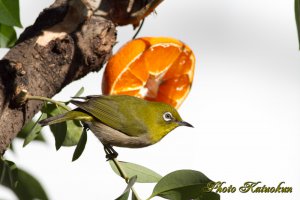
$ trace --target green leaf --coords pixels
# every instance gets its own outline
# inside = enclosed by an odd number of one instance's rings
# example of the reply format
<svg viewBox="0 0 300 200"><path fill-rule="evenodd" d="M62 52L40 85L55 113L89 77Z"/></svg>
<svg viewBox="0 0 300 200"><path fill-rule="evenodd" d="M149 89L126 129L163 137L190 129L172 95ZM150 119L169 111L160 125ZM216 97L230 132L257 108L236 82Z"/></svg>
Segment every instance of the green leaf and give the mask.
<svg viewBox="0 0 300 200"><path fill-rule="evenodd" d="M77 145L80 139L82 132L83 128L79 121L70 120L68 121L56 124L50 125L51 130L54 135L56 143L56 147L57 151L61 146L72 146ZM42 112L47 113L48 117L50 117L58 115L67 112L65 109L62 109L56 105L51 103L52 104L47 104L42 108Z"/></svg>
<svg viewBox="0 0 300 200"><path fill-rule="evenodd" d="M42 129L41 125L38 124L38 122L46 117L46 114L44 113L42 113L36 122L33 123L35 124L33 124L28 132L23 144L23 148L24 147L39 136L40 134L41 129ZM21 131L22 132L23 128ZM26 126L25 128L27 128Z"/></svg>
<svg viewBox="0 0 300 200"><path fill-rule="evenodd" d="M87 140L87 132L85 128L84 128L79 141L75 149L72 160L73 161L77 160L81 155L84 150Z"/></svg>
<svg viewBox="0 0 300 200"><path fill-rule="evenodd" d="M7 165L9 170L8 171L8 175L10 183L11 186L16 187L18 183L18 174L19 172L17 167L14 162L7 160L5 161Z"/></svg>
<svg viewBox="0 0 300 200"><path fill-rule="evenodd" d="M6 168L4 160L1 158L0 159L0 173L1 171L0 176L0 184L3 184L6 174Z"/></svg>
<svg viewBox="0 0 300 200"><path fill-rule="evenodd" d="M19 0L0 0L0 23L3 24L10 26L17 26L21 28L22 28L19 15Z"/></svg>
<svg viewBox="0 0 300 200"><path fill-rule="evenodd" d="M65 139L63 143L63 146L73 146L77 145L80 139L82 134L83 128L79 121L75 120L70 120L66 122L67 126L67 133Z"/></svg>
<svg viewBox="0 0 300 200"><path fill-rule="evenodd" d="M16 195L19 199L20 200L37 199L41 199L45 200L48 199L47 195L45 191L37 179L36 180L33 176L26 172L20 169L18 171L18 183L17 187L12 189Z"/></svg>
<svg viewBox="0 0 300 200"><path fill-rule="evenodd" d="M15 193L19 200L38 199L46 200L48 198L43 188L39 182L33 176L21 169L16 167L16 166L12 161L4 160L0 157L0 168L1 176L0 183L5 186L9 188Z"/></svg>
<svg viewBox="0 0 300 200"><path fill-rule="evenodd" d="M63 122L61 123L50 125L50 129L52 132L55 138L55 142L56 150L60 150L58 149L62 146L67 134L67 126L66 122ZM46 109L47 117L50 117L62 114L64 113L63 109L62 109L55 104L46 104Z"/></svg>
<svg viewBox="0 0 300 200"><path fill-rule="evenodd" d="M118 200L127 200L130 192L130 190L136 181L137 180L137 176L134 176L130 178L128 182L127 186L123 193L117 198L115 199Z"/></svg>
<svg viewBox="0 0 300 200"><path fill-rule="evenodd" d="M162 176L150 169L140 165L132 163L120 161L119 162L121 166L129 177L135 176L136 174L137 178L137 182L142 183L154 183L159 181L162 177ZM110 165L114 172L120 176L120 174L118 170L113 161L109 160Z"/></svg>
<svg viewBox="0 0 300 200"><path fill-rule="evenodd" d="M198 197L200 198L201 195L206 195L203 193L205 193L204 189L211 180L208 178L202 173L198 171L190 170L179 170L169 174L164 177L158 182L154 188L153 192L149 199L153 198L155 196L159 196L167 199L178 200L183 200L194 199Z"/></svg>
<svg viewBox="0 0 300 200"><path fill-rule="evenodd" d="M132 193L132 198L130 199L134 200L138 200L138 198L134 195L136 194Z"/></svg>
<svg viewBox="0 0 300 200"><path fill-rule="evenodd" d="M295 0L295 16L297 28L298 34L299 48L300 50L300 0Z"/></svg>
<svg viewBox="0 0 300 200"><path fill-rule="evenodd" d="M31 120L23 126L22 130L18 133L17 137L23 139L25 139L28 135L28 133L29 135L32 128L35 124L35 123L37 123L32 120ZM43 135L40 134L41 132L42 127L41 127L38 123L32 132L36 132L37 135L35 139L33 140L38 141L45 142L45 140L43 136ZM42 116L41 120L45 118L47 116L45 115L43 116Z"/></svg>
<svg viewBox="0 0 300 200"><path fill-rule="evenodd" d="M67 134L67 126L66 122L63 122L61 123L50 125L50 129L52 132L55 138L55 142L56 150L59 150L60 148L63 144Z"/></svg>
<svg viewBox="0 0 300 200"><path fill-rule="evenodd" d="M79 91L74 95L74 97L78 97L82 95L84 91L84 87L81 87Z"/></svg>
<svg viewBox="0 0 300 200"><path fill-rule="evenodd" d="M11 47L12 47L17 39L17 36L15 31L13 27L5 25L0 23L0 48Z"/></svg>
<svg viewBox="0 0 300 200"><path fill-rule="evenodd" d="M55 104L51 103L47 103L46 105L45 103L41 110L42 112L47 114L49 118L50 117L54 116L65 113L66 111L66 110Z"/></svg>
<svg viewBox="0 0 300 200"><path fill-rule="evenodd" d="M0 158L0 170L1 172L0 183L8 186L12 188L14 188L17 186L18 180L18 170L14 162Z"/></svg>

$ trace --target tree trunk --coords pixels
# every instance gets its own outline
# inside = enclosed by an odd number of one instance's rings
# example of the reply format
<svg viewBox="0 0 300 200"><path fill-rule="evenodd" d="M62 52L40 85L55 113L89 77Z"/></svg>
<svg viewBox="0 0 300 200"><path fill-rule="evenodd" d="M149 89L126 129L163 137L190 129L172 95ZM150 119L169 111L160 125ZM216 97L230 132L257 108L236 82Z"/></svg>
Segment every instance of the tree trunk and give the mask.
<svg viewBox="0 0 300 200"><path fill-rule="evenodd" d="M132 24L137 27L140 20L153 11L153 10L162 0L153 0L147 3L142 0L60 0L56 0L54 4L42 12L34 24L26 29L21 35L16 44L5 56L0 62L0 154L4 154L6 149L12 140L18 133L24 124L29 120L40 110L42 103L38 101L31 100L21 104L17 101L22 91L27 91L29 95L39 96L52 97L68 84L84 76L90 72L99 71L110 56L113 46L116 42L116 25L121 25Z"/></svg>

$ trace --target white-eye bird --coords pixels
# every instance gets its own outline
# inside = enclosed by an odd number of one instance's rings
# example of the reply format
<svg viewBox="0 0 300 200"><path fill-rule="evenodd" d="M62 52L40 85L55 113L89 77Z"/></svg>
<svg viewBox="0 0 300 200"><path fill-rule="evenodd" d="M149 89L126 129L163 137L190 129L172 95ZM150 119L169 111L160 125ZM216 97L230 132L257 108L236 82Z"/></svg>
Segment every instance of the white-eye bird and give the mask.
<svg viewBox="0 0 300 200"><path fill-rule="evenodd" d="M145 147L154 144L159 141L172 130L179 126L184 126L193 127L192 125L182 120L176 109L169 105L164 103L147 101L136 97L124 95L116 95L108 96L101 95L97 96L79 97L84 101L71 100L71 103L79 107L78 108L60 115L48 118L41 121L39 123L44 126L58 123L70 120L79 120L88 126L89 129L97 136L104 146L107 154L116 156L117 155L112 146L135 148Z"/></svg>

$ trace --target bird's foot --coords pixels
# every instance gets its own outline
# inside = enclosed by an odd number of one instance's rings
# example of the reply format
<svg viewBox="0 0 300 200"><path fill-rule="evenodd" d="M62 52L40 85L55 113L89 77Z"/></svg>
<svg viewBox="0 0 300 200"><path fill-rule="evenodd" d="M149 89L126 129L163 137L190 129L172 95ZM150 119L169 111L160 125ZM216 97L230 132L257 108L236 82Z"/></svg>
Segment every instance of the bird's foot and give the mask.
<svg viewBox="0 0 300 200"><path fill-rule="evenodd" d="M86 131L90 130L89 126L87 124L83 123L83 127Z"/></svg>
<svg viewBox="0 0 300 200"><path fill-rule="evenodd" d="M112 160L116 158L117 158L118 154L118 153L114 154L107 154L106 157L107 161Z"/></svg>
<svg viewBox="0 0 300 200"><path fill-rule="evenodd" d="M108 160L112 160L116 158L117 158L118 154L113 148L112 146L108 145L104 145L104 150L106 154L107 162Z"/></svg>

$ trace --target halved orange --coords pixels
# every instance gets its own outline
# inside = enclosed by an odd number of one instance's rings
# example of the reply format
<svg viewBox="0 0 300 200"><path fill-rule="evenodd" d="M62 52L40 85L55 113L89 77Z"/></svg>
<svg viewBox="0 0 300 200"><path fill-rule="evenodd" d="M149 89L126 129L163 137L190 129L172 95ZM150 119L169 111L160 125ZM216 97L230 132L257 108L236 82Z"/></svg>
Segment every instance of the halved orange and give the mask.
<svg viewBox="0 0 300 200"><path fill-rule="evenodd" d="M189 93L192 84L194 71L195 59L193 52L189 47L180 41L172 38L158 37L145 37L130 41L121 48L119 50L116 54L112 56L108 62L103 76L102 87L102 93L108 95L123 94L135 96L153 101L158 101L167 103L176 108L180 106Z"/></svg>

